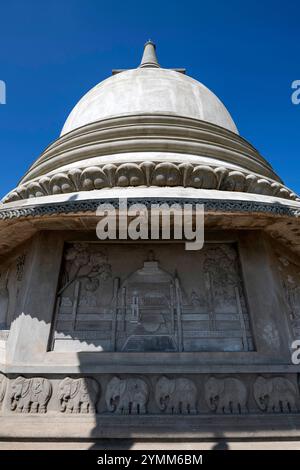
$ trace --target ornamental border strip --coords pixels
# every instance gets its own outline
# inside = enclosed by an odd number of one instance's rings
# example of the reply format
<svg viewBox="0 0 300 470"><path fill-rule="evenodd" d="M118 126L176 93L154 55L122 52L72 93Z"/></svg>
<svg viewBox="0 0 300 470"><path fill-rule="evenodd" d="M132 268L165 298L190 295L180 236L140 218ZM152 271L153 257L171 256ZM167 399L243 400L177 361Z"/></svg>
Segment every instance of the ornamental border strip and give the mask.
<svg viewBox="0 0 300 470"><path fill-rule="evenodd" d="M277 203L273 204L271 203L240 201L212 201L208 199L184 198L154 198L127 198L127 207L133 204L143 204L149 209L152 204L157 204L166 203L169 205L178 204L182 206L185 204L192 204L193 208L197 204L205 204L205 211L222 212L241 212L264 213L268 213L280 216L296 217L300 217L300 209L294 209L290 207L283 206ZM68 201L60 203L43 204L34 206L13 209L0 209L0 220L4 220L17 218L42 216L74 213L81 212L95 212L101 203L111 204L114 208L118 208L119 202L119 198L112 198L108 199L99 199L91 201Z"/></svg>

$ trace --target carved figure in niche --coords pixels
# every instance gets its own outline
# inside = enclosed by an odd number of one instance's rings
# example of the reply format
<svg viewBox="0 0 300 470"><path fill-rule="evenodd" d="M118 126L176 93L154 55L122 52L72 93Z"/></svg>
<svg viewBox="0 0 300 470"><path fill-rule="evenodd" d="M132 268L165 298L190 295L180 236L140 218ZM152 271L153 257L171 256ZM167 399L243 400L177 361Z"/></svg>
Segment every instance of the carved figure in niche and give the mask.
<svg viewBox="0 0 300 470"><path fill-rule="evenodd" d="M155 392L155 396L158 407L163 411L170 414L196 414L197 412L196 408L197 390L194 382L189 379L183 378L169 379L164 376L157 381Z"/></svg>
<svg viewBox="0 0 300 470"><path fill-rule="evenodd" d="M7 272L1 273L0 278L0 329L6 329L7 325L7 317L9 305L9 292L8 288L9 270L5 271Z"/></svg>
<svg viewBox="0 0 300 470"><path fill-rule="evenodd" d="M0 408L1 408L3 400L4 400L5 395L7 387L8 381L7 377L4 374L0 373Z"/></svg>
<svg viewBox="0 0 300 470"><path fill-rule="evenodd" d="M81 378L75 379L67 377L60 383L59 388L58 395L61 407L59 411L69 413L96 413L96 406L99 396L100 388L98 382L92 378Z"/></svg>
<svg viewBox="0 0 300 470"><path fill-rule="evenodd" d="M14 411L28 413L46 413L47 409L47 404L50 398L52 392L52 388L50 383L47 379L38 377L36 378L25 378L21 376L13 381L11 388L10 403L11 401L11 410Z"/></svg>
<svg viewBox="0 0 300 470"><path fill-rule="evenodd" d="M283 377L265 378L261 376L256 379L254 386L254 396L257 404L261 410L270 413L284 413L297 412L298 410L297 404L298 392L296 386L289 380Z"/></svg>
<svg viewBox="0 0 300 470"><path fill-rule="evenodd" d="M65 256L66 264L62 285L58 295L61 295L74 281L85 281L84 288L90 292L95 292L98 288L100 284L100 280L107 280L111 275L111 266L108 262L107 255L102 251L96 248L97 247L79 243L74 243L67 251Z"/></svg>
<svg viewBox="0 0 300 470"><path fill-rule="evenodd" d="M243 382L235 378L230 378L219 379L212 377L208 379L205 385L205 396L208 407L217 413L230 414L242 414L247 412L247 391Z"/></svg>
<svg viewBox="0 0 300 470"><path fill-rule="evenodd" d="M145 381L139 378L131 378L121 379L117 377L113 377L110 381L107 386L105 399L108 411L118 414L123 414L127 415L132 414L147 414L146 406L149 396L148 386Z"/></svg>

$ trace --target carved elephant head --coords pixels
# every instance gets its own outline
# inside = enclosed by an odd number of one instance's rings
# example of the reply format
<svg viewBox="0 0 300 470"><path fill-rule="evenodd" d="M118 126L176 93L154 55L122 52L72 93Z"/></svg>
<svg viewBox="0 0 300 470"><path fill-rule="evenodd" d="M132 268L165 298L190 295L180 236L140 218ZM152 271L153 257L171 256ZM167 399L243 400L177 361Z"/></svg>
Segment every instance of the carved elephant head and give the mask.
<svg viewBox="0 0 300 470"><path fill-rule="evenodd" d="M163 376L158 381L156 385L155 395L156 401L158 405L161 410L165 410L167 406L168 400L169 400L171 395L175 392L176 387L176 383L175 379L168 379L167 377Z"/></svg>
<svg viewBox="0 0 300 470"><path fill-rule="evenodd" d="M61 383L59 387L59 392L58 396L61 401L66 401L76 396L79 390L80 386L79 380L73 379L69 377L66 377Z"/></svg>
<svg viewBox="0 0 300 470"><path fill-rule="evenodd" d="M17 407L17 403L20 399L25 397L29 394L30 390L30 379L25 378L21 376L14 380L14 381L11 388L12 391L11 396L11 409L13 410Z"/></svg>

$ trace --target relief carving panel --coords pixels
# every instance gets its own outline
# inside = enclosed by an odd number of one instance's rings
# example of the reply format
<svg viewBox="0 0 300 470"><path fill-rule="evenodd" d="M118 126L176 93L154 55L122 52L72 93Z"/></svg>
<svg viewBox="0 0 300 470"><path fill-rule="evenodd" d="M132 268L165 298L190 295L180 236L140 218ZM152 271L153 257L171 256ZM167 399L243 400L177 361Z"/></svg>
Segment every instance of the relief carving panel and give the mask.
<svg viewBox="0 0 300 470"><path fill-rule="evenodd" d="M201 374L189 374L185 376L174 374L169 376L148 374L139 375L133 374L122 374L118 376L111 374L98 374L92 377L37 377L27 378L20 376L15 379L10 379L0 372L0 416L9 415L31 413L38 415L47 412L50 418L54 414L62 416L72 415L77 424L80 415L95 414L108 417L112 415L122 416L157 415L180 416L185 415L187 419L196 415L253 415L298 414L300 410L299 377L295 373L283 375L239 374L230 375L218 374L213 375Z"/></svg>
<svg viewBox="0 0 300 470"><path fill-rule="evenodd" d="M279 270L281 275L282 283L289 311L289 317L292 329L293 335L297 340L300 336L300 263L298 264L292 262L285 257L279 255Z"/></svg>
<svg viewBox="0 0 300 470"><path fill-rule="evenodd" d="M59 351L115 351L138 352L223 351L253 351L253 344L249 318L240 270L237 250L234 244L208 244L198 252L184 251L184 244L123 244L75 243L66 245L57 299L53 341L53 349Z"/></svg>

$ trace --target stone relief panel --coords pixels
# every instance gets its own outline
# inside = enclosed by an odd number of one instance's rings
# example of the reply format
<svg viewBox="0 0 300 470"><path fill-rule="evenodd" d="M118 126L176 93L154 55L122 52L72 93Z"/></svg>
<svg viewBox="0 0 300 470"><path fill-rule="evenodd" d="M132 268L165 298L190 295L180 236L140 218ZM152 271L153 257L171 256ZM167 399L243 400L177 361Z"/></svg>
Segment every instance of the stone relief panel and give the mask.
<svg viewBox="0 0 300 470"><path fill-rule="evenodd" d="M293 334L296 339L300 338L300 260L298 264L292 262L285 257L279 254L278 258L279 262L279 268L281 275L282 283L289 311L289 317L291 324Z"/></svg>
<svg viewBox="0 0 300 470"><path fill-rule="evenodd" d="M22 413L46 413L47 409L47 405L52 393L52 387L50 382L45 378L38 377L34 378L25 378L20 376L14 380L11 386L10 399L11 410Z"/></svg>
<svg viewBox="0 0 300 470"><path fill-rule="evenodd" d="M10 325L14 317L18 297L22 281L26 257L26 253L22 252L13 262L8 262L4 265L0 267L0 348L1 346L1 341L6 340L9 332Z"/></svg>
<svg viewBox="0 0 300 470"><path fill-rule="evenodd" d="M57 351L110 351L143 352L220 351L250 351L254 349L248 312L239 265L238 253L235 245L227 243L213 243L205 245L203 249L197 252L185 251L183 244L176 243L166 244L131 244L75 243L66 245L57 298L52 348Z"/></svg>
<svg viewBox="0 0 300 470"><path fill-rule="evenodd" d="M266 415L273 414L282 415L299 413L300 400L297 374L291 373L280 376L268 374L241 374L229 375L189 374L185 376L171 374L167 376L150 374L136 375L121 374L117 376L112 374L97 375L93 377L59 377L51 378L39 377L27 378L20 376L13 380L0 373L0 415L32 413L39 415L46 413L50 415L72 416L96 414L108 417L112 415L125 416L156 415L192 417L196 415L231 415L235 416L257 414Z"/></svg>
<svg viewBox="0 0 300 470"><path fill-rule="evenodd" d="M242 381L238 379L230 377L224 378L220 378L210 377L208 381L205 384L205 396L208 407L214 412L222 414L242 414L247 413L247 391L246 387Z"/></svg>
<svg viewBox="0 0 300 470"><path fill-rule="evenodd" d="M107 410L116 414L134 415L139 414L146 414L147 410L146 406L149 398L149 391L147 383L140 378L129 378L121 379L118 377L113 377L108 384L105 397L106 399Z"/></svg>
<svg viewBox="0 0 300 470"><path fill-rule="evenodd" d="M60 411L68 413L96 413L96 404L99 398L100 390L98 382L92 378L79 378L75 379L67 377L59 384L59 389L58 396L60 404Z"/></svg>

